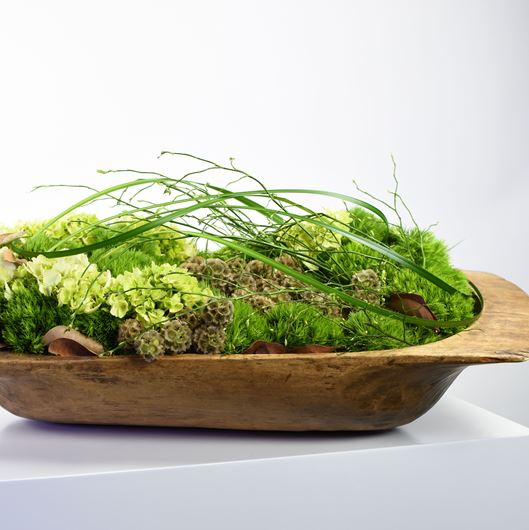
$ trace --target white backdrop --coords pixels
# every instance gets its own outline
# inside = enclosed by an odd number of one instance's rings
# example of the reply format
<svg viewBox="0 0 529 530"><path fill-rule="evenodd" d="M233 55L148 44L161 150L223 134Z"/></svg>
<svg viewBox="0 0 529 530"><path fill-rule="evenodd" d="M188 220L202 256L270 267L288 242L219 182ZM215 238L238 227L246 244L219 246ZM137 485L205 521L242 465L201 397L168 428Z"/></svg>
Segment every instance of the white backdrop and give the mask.
<svg viewBox="0 0 529 530"><path fill-rule="evenodd" d="M391 186L391 152L396 156L402 192L422 225L439 222L437 233L452 245L456 266L495 272L529 290L527 202L529 195L529 2L521 0L476 1L263 1L37 2L0 2L0 169L1 195L0 223L50 215L70 202L74 195L63 190L27 193L35 185L57 182L95 184L113 181L95 174L97 168L171 169L171 163L155 160L161 149L183 150L223 161L231 156L270 185L326 187L352 193L352 178L379 195ZM451 391L529 425L529 363L467 369Z"/></svg>

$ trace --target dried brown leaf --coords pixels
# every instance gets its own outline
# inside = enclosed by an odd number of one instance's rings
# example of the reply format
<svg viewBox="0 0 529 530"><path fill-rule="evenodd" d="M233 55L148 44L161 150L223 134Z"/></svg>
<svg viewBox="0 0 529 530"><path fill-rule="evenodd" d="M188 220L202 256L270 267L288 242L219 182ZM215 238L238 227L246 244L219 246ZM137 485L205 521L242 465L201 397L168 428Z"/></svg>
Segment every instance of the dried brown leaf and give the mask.
<svg viewBox="0 0 529 530"><path fill-rule="evenodd" d="M427 305L423 297L419 295L411 293L393 293L386 302L386 307L394 311L410 316L431 320L437 320L437 318ZM435 328L434 331L438 332L439 328Z"/></svg>
<svg viewBox="0 0 529 530"><path fill-rule="evenodd" d="M334 352L335 348L331 346L308 344L310 345L305 345L296 347L289 350L289 352L294 353L327 353Z"/></svg>
<svg viewBox="0 0 529 530"><path fill-rule="evenodd" d="M24 237L27 233L23 231L17 231L19 232L6 233L0 234L0 246L6 245L7 244L17 239Z"/></svg>
<svg viewBox="0 0 529 530"><path fill-rule="evenodd" d="M87 337L78 331L66 326L56 326L50 330L44 335L43 340L44 345L48 346L49 353L61 356L76 356L97 355L103 353L104 347L96 341Z"/></svg>
<svg viewBox="0 0 529 530"><path fill-rule="evenodd" d="M283 354L288 352L285 346L279 343L275 343L258 340L252 343L242 354Z"/></svg>
<svg viewBox="0 0 529 530"><path fill-rule="evenodd" d="M2 258L4 261L18 265L25 263L28 261L24 259L20 259L16 257L15 256L11 249L6 249L3 254Z"/></svg>

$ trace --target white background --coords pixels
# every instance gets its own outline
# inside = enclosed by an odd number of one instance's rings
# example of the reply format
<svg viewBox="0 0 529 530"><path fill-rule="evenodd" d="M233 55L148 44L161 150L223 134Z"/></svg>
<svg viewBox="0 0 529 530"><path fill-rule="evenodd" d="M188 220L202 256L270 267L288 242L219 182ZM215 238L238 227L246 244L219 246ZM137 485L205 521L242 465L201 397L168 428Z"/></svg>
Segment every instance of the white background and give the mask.
<svg viewBox="0 0 529 530"><path fill-rule="evenodd" d="M183 150L225 162L232 155L238 163L270 185L316 187L352 193L352 178L378 195L391 188L391 152L396 156L402 192L421 225L439 222L436 233L452 245L454 262L458 267L496 272L529 291L527 203L529 196L529 1L282 1L18 2L0 1L0 223L48 216L70 203L75 194L62 190L28 192L35 184L80 183L92 185L115 182L115 177L96 175L96 168L171 169L171 161L160 162L155 158L161 149ZM529 425L529 363L469 368L454 385L452 392Z"/></svg>

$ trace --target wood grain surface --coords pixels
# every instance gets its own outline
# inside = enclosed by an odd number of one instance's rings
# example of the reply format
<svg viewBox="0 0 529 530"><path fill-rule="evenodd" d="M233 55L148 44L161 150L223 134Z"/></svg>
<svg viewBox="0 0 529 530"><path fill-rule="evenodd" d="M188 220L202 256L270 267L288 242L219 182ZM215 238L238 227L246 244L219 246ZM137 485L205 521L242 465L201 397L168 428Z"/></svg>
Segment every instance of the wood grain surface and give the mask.
<svg viewBox="0 0 529 530"><path fill-rule="evenodd" d="M27 418L66 423L108 424L297 431L314 430L375 430L386 429L409 423L430 409L464 368L469 365L505 362L517 362L529 359L529 297L515 285L495 275L479 272L467 272L467 276L480 288L485 300L482 316L467 330L435 343L407 348L368 352L235 355L228 356L187 354L162 358L150 364L135 356L62 358L0 352L0 404L13 413Z"/></svg>

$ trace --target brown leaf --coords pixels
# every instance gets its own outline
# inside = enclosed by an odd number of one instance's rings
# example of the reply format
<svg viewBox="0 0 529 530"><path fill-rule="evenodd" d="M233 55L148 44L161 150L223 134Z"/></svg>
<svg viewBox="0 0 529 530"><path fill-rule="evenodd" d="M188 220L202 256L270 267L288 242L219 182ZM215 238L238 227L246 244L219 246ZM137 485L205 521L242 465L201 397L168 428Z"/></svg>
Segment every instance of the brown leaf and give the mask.
<svg viewBox="0 0 529 530"><path fill-rule="evenodd" d="M28 262L26 261L28 260L16 258L11 249L7 248L4 252L2 258L4 261L18 265Z"/></svg>
<svg viewBox="0 0 529 530"><path fill-rule="evenodd" d="M63 326L56 326L50 330L44 335L43 340L44 345L48 346L49 353L60 356L78 356L97 355L103 353L104 347L96 341L87 337L78 331L74 329Z"/></svg>
<svg viewBox="0 0 529 530"><path fill-rule="evenodd" d="M437 320L437 318L427 305L423 297L419 295L411 293L393 293L386 302L386 307L400 313L410 316L431 320ZM438 332L440 328L434 328L434 331Z"/></svg>
<svg viewBox="0 0 529 530"><path fill-rule="evenodd" d="M283 354L288 352L285 346L279 343L275 343L258 340L252 343L242 354Z"/></svg>
<svg viewBox="0 0 529 530"><path fill-rule="evenodd" d="M8 233L0 234L0 246L5 245L17 239L24 237L27 233L23 231L19 231L19 232Z"/></svg>
<svg viewBox="0 0 529 530"><path fill-rule="evenodd" d="M294 353L327 353L334 352L335 348L331 346L317 345L311 344L309 345L305 345L296 347L289 350L289 352Z"/></svg>

